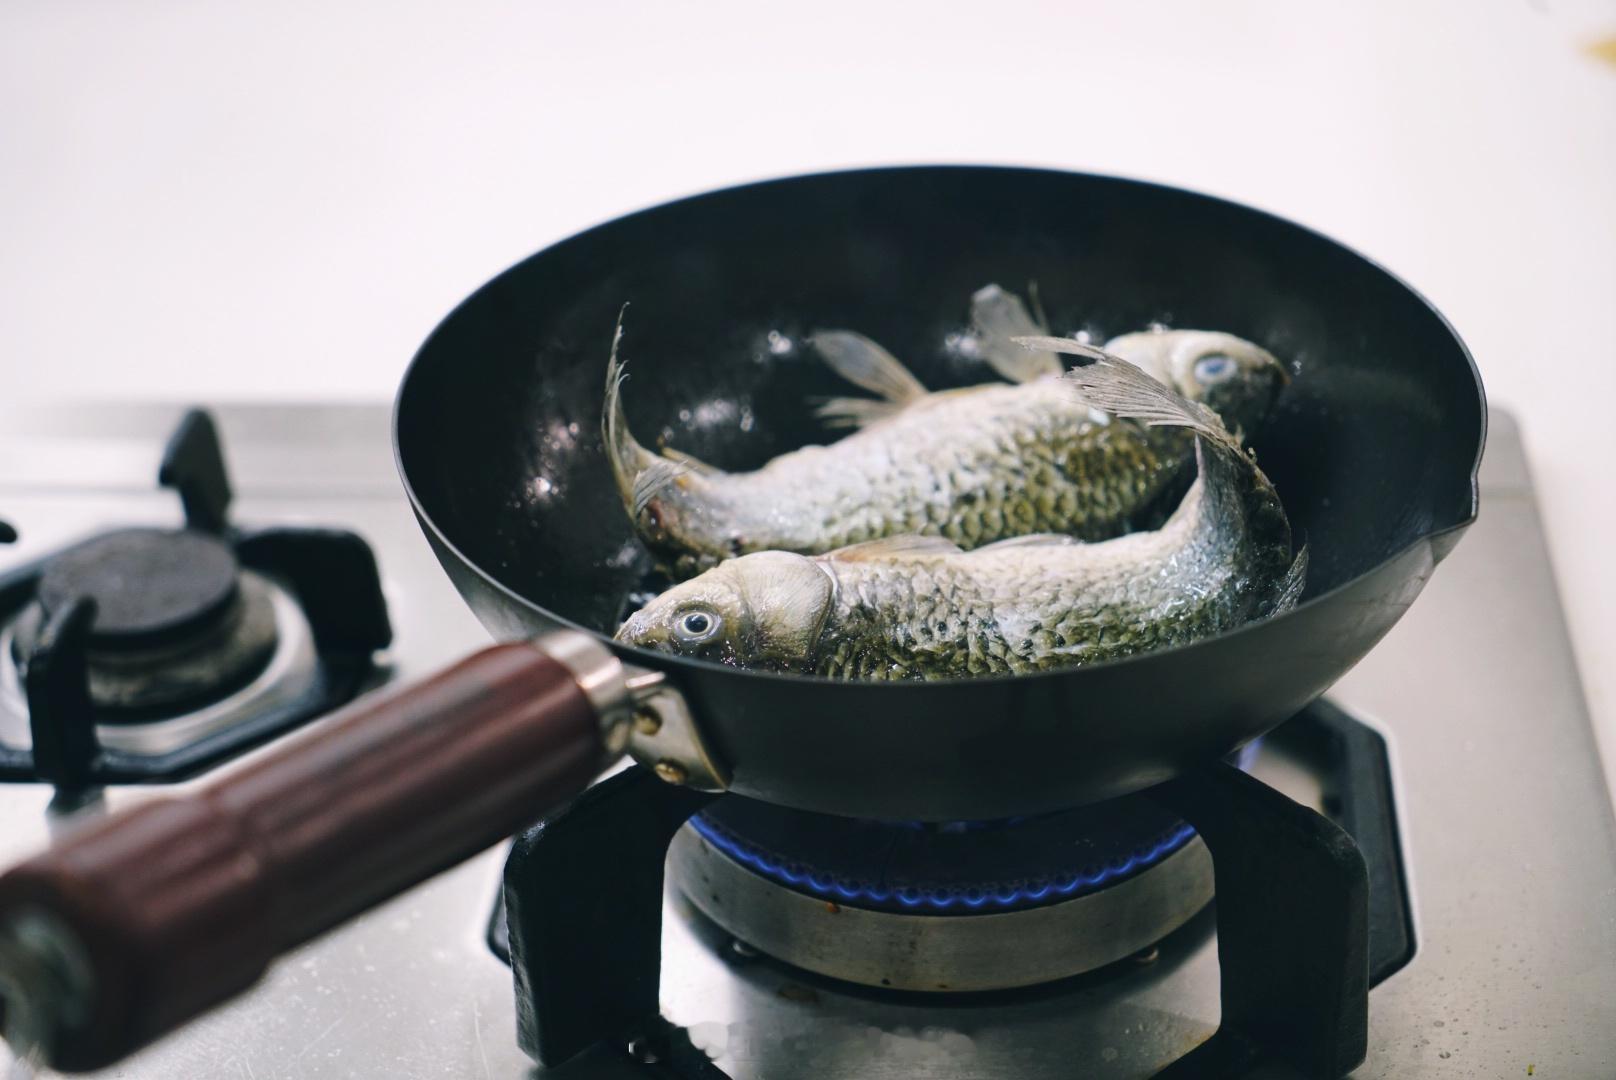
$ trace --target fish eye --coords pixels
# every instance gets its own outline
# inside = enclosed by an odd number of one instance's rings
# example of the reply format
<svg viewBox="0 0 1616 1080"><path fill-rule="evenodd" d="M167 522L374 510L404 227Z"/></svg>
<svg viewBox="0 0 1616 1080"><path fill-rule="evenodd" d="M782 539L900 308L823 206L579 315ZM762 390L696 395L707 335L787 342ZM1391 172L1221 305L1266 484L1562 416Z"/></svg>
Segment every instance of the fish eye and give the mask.
<svg viewBox="0 0 1616 1080"><path fill-rule="evenodd" d="M687 611L677 617L674 623L674 633L679 640L688 644L696 644L710 639L716 635L721 625L721 619L715 614L700 609Z"/></svg>
<svg viewBox="0 0 1616 1080"><path fill-rule="evenodd" d="M1237 365L1234 359L1224 354L1213 354L1199 358L1194 367L1194 375L1197 381L1204 385L1208 385L1223 381L1235 373Z"/></svg>

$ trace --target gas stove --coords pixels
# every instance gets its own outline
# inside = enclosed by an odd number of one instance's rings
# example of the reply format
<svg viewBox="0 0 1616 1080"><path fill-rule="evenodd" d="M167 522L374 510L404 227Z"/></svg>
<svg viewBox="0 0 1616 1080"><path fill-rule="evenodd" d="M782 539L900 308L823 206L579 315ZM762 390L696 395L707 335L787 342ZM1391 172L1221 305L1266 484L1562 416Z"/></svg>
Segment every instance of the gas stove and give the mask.
<svg viewBox="0 0 1616 1080"><path fill-rule="evenodd" d="M586 989L592 973L530 970L530 943L551 934L654 935L655 917L605 905L587 924L559 925L541 916L566 907L571 886L633 871L633 860L557 818L297 950L247 994L104 1074L126 1077L630 1077L728 1074L731 1078L1153 1076L1218 1028L1219 964L1209 851L1195 831L1162 807L1112 804L1022 821L910 825L819 818L725 798L678 806L661 903L660 1029L588 1047L565 1066L538 1070L524 1051L536 998ZM20 534L0 559L0 862L9 863L47 841L67 813L96 814L233 767L362 689L425 674L486 641L421 538L392 470L385 409L358 406L214 409L225 452L219 461L207 417L174 407L67 408L13 419L0 430L0 516ZM1246 772L1344 825L1369 864L1369 1059L1354 1075L1603 1077L1616 1070L1616 829L1545 553L1519 438L1507 414L1493 413L1479 520L1399 626L1330 696L1242 755ZM596 809L655 778L633 768L604 779L585 799Z"/></svg>

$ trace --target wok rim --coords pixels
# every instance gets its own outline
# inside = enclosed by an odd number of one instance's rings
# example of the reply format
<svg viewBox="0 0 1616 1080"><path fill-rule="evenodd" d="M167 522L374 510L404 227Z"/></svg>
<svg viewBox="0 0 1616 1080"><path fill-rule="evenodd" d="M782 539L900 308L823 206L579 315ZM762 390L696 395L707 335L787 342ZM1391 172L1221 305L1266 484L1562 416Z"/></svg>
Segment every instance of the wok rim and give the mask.
<svg viewBox="0 0 1616 1080"><path fill-rule="evenodd" d="M1022 684L1144 664L1163 657L1182 655L1257 632L1270 623L1280 624L1349 589L1420 546L1464 533L1479 514L1479 473L1488 435L1488 410L1485 388L1471 351L1447 317L1423 293L1376 260L1322 232L1272 212L1231 199L1175 185L1127 176L1047 167L942 162L835 169L767 178L702 190L601 220L524 256L483 281L435 324L402 372L389 414L394 464L415 517L432 541L511 605L561 628L585 632L624 659L648 668L721 673L751 680L792 685L879 687L896 690L919 685L967 686ZM1432 529L1390 553L1365 570L1281 614L1247 622L1238 627L1178 645L1073 667L1020 674L1000 674L917 681L852 680L733 667L722 663L627 645L538 603L504 583L464 553L426 509L405 463L400 428L405 398L425 358L447 326L484 293L511 272L558 249L628 221L693 202L738 192L822 178L927 173L1024 174L1089 180L1189 197L1262 217L1335 248L1371 268L1419 302L1449 336L1467 366L1479 411L1477 444L1468 474L1469 508L1461 519Z"/></svg>

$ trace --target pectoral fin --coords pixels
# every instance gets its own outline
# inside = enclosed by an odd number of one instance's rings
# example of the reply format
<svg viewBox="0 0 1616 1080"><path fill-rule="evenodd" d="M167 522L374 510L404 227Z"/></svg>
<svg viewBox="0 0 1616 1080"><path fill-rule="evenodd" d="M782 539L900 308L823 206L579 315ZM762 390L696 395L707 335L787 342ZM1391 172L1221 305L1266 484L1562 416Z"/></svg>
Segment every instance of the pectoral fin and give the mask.
<svg viewBox="0 0 1616 1080"><path fill-rule="evenodd" d="M684 471L700 475L708 476L717 474L723 471L704 462L690 454L671 448L664 447L661 451L662 456L683 467Z"/></svg>
<svg viewBox="0 0 1616 1080"><path fill-rule="evenodd" d="M901 412L902 407L891 402L873 398L831 397L814 400L814 414L829 426L844 428L863 428Z"/></svg>
<svg viewBox="0 0 1616 1080"><path fill-rule="evenodd" d="M928 391L905 366L877 343L857 333L841 330L814 331L809 341L831 369L844 379L898 406L906 405L925 396Z"/></svg>

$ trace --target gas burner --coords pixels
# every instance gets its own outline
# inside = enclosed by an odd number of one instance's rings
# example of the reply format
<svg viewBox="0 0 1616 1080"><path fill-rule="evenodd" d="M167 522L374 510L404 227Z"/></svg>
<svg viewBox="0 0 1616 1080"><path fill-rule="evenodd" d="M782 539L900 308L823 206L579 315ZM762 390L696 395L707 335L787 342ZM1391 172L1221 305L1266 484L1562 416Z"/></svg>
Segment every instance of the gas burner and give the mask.
<svg viewBox="0 0 1616 1080"><path fill-rule="evenodd" d="M126 528L100 533L0 578L0 780L45 779L63 785L179 778L324 713L353 697L374 671L373 652L389 643L391 634L374 559L364 541L350 532L315 529L242 530L226 522L231 492L216 434L206 413L187 414L168 445L159 481L178 490L185 509L185 529Z"/></svg>
<svg viewBox="0 0 1616 1080"><path fill-rule="evenodd" d="M811 814L731 797L695 815L670 846L670 879L700 911L735 938L793 966L861 985L905 990L962 992L1024 987L1085 973L1147 949L1201 911L1213 894L1212 865L1205 846L1190 826L1143 798L1128 798L1045 816L1001 822L934 825L879 823Z"/></svg>
<svg viewBox="0 0 1616 1080"><path fill-rule="evenodd" d="M1015 1027L1013 1058L1026 1037L1043 1038L1059 1076L1139 1015L1129 999L1191 976L1183 960L1207 949L1211 919L1172 933L1204 907L1212 891L1212 859L1218 860L1215 979L1221 987L1222 1026L1210 1039L1203 1024L1139 1045L1124 1074L1154 1075L1193 1045L1172 1076L1287 1075L1337 1075L1335 1025L1315 1021L1351 1007L1352 994L1398 970L1413 953L1409 900L1402 876L1385 743L1373 730L1319 701L1233 761L1207 766L1148 791L1076 810L998 823L920 827L824 817L670 785L639 765L609 777L516 839L506 863L502 895L488 926L488 943L515 971L518 1037L522 1048L548 1067L607 1046L671 1064L670 1076L726 1076L662 1017L665 881L681 896L667 916L697 950L735 942L720 954L729 961L762 953L787 965L760 965L738 984L739 1018L764 1041L790 1030L793 1043L811 1041L817 1026L835 1047L842 990L831 982L803 989L794 968L902 994L857 992L858 1007L901 1027L913 1016L946 1017L962 1001L950 991L1011 990L1106 966L1103 977L1041 990L1038 1009L1051 1026ZM1166 963L1160 974L1116 962L1160 942ZM1326 806L1334 823L1264 782L1290 773L1305 801ZM950 1075L1010 1075L978 1055L978 1047ZM726 994L711 990L692 1015L701 1016ZM775 1074L748 1054L745 1075ZM1260 1021L1270 1014L1292 1018L1276 1028ZM1021 997L1009 993L998 1000L1014 1012ZM686 978L693 962L686 951L677 976Z"/></svg>

